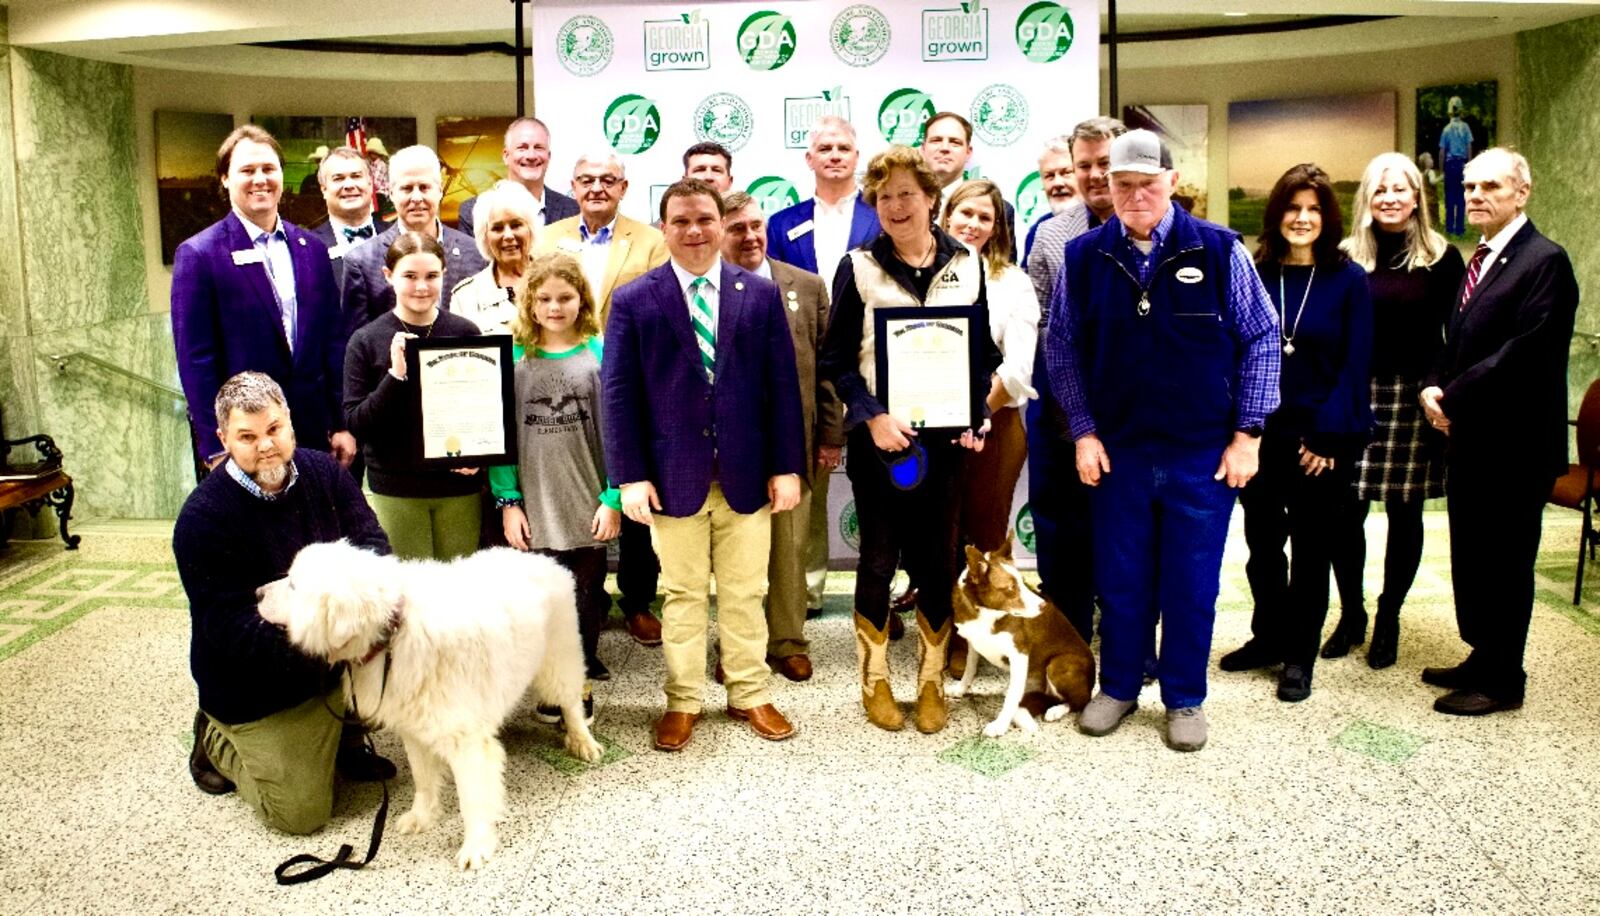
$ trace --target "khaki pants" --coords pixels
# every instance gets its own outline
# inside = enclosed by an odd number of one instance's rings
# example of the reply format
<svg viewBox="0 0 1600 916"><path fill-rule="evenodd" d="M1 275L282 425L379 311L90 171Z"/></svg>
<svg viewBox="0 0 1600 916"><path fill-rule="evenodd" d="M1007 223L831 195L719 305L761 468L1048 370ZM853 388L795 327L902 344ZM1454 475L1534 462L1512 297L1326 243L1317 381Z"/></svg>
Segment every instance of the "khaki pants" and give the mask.
<svg viewBox="0 0 1600 916"><path fill-rule="evenodd" d="M236 784L238 792L269 827L293 834L308 834L321 828L332 814L334 766L343 725L335 715L344 715L343 691L337 687L325 696L316 696L299 705L255 721L229 725L211 719L204 738L206 752L217 771Z"/></svg>
<svg viewBox="0 0 1600 916"><path fill-rule="evenodd" d="M829 560L831 519L828 509L828 498L832 472L819 466L815 472L811 490L809 524L807 531L807 553L805 577L807 593L806 602L808 608L819 608L823 606L824 592Z"/></svg>
<svg viewBox="0 0 1600 916"><path fill-rule="evenodd" d="M803 633L808 603L806 567L808 558L808 542L812 509L812 489L803 485L800 501L794 509L771 515L771 547L768 572L769 582L766 616L768 631L767 654L779 658L808 653L808 643Z"/></svg>
<svg viewBox="0 0 1600 916"><path fill-rule="evenodd" d="M661 564L663 649L667 672L666 692L668 711L697 713L701 710L707 658L706 647L711 576L715 573L717 585L719 637L729 706L743 710L771 702L766 683L771 673L765 662L767 626L762 606L771 540L770 507L750 514L737 513L728 505L719 486L714 482L704 506L695 515L679 518L656 513L651 528L652 542Z"/></svg>

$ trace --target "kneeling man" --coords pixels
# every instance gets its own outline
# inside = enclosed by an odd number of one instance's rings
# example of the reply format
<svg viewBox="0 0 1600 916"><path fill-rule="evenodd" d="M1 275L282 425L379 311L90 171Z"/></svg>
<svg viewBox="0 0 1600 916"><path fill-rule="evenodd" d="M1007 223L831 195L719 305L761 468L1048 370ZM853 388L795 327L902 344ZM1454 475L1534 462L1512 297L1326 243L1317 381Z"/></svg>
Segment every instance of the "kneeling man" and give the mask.
<svg viewBox="0 0 1600 916"><path fill-rule="evenodd" d="M298 452L283 390L264 373L243 372L224 382L216 397L217 434L228 456L222 467L206 477L189 497L176 521L173 550L192 613L191 670L200 694L190 772L202 791L222 795L237 789L267 825L294 834L318 830L332 814L334 768L350 779L388 778L394 774L393 764L363 751L358 729L341 736L342 690L325 663L306 657L291 645L282 630L259 617L256 589L285 575L296 553L308 544L347 539L356 546L388 554L389 543L353 479L331 457L316 451Z"/></svg>
<svg viewBox="0 0 1600 916"><path fill-rule="evenodd" d="M724 204L713 188L694 178L669 186L661 203L669 261L616 291L606 333L606 356L602 366L604 450L612 479L620 486L625 516L649 526L662 569L667 711L655 727L655 747L674 752L687 744L701 712L710 579L716 576L719 632L730 715L772 741L788 737L794 729L772 704L768 691L767 626L762 606L771 540L771 513L791 510L799 503L804 462L800 396L791 331L775 284L720 257Z"/></svg>

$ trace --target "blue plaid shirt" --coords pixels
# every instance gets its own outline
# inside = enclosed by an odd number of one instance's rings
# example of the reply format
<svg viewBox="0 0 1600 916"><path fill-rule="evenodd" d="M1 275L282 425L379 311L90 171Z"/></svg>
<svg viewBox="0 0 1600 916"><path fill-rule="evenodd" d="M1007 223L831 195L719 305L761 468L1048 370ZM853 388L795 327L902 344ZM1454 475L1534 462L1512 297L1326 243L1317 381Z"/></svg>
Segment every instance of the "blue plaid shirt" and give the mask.
<svg viewBox="0 0 1600 916"><path fill-rule="evenodd" d="M1276 312L1251 259L1241 242L1235 241L1230 257L1228 305L1234 331L1246 350L1238 368L1235 430L1259 429L1279 402L1279 338ZM1053 393L1068 415L1070 433L1075 440L1096 432L1096 426L1086 399L1076 342L1077 313L1069 293L1064 269L1059 275L1048 308L1050 315L1047 327L1046 359ZM1171 205L1151 234L1151 255L1141 251L1129 240L1126 226L1119 224L1123 237L1120 243L1132 248L1141 286L1148 286L1157 264L1155 257L1174 220Z"/></svg>
<svg viewBox="0 0 1600 916"><path fill-rule="evenodd" d="M287 481L283 487L275 492L269 493L263 490L252 477L241 469L231 457L225 461L225 469L232 478L254 496L265 501L273 501L280 498L289 492L297 480L298 472L295 464L291 458L289 464Z"/></svg>

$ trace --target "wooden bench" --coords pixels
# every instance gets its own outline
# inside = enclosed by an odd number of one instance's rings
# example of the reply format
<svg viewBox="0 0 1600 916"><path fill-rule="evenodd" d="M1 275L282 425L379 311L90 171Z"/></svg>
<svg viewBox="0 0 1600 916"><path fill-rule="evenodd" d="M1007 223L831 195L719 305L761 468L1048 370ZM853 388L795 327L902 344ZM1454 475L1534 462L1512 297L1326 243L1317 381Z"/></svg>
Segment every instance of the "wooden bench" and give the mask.
<svg viewBox="0 0 1600 916"><path fill-rule="evenodd" d="M62 453L49 435L37 435L15 440L3 439L3 414L0 414L0 545L7 539L17 510L25 509L35 518L44 506L51 506L58 518L60 535L68 549L77 549L81 537L67 533L75 494L72 478L64 470ZM32 445L38 457L29 462L13 455L13 448Z"/></svg>

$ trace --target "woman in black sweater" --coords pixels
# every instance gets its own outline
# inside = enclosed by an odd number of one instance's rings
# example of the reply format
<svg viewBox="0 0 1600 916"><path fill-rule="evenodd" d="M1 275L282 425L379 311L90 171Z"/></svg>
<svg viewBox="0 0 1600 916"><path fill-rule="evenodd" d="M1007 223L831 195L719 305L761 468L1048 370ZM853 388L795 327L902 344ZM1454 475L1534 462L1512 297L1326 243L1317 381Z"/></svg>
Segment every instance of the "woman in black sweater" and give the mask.
<svg viewBox="0 0 1600 916"><path fill-rule="evenodd" d="M1258 270L1279 312L1282 349L1279 408L1267 421L1261 444L1259 472L1241 493L1249 557L1246 569L1255 605L1251 641L1221 659L1222 670L1238 671L1284 663L1276 693L1281 701L1297 702L1310 696L1313 669L1328 605L1328 582L1334 533L1345 511L1355 462L1368 441L1373 423L1367 394L1372 341L1372 311L1364 272L1340 253L1341 217L1327 174L1315 165L1301 164L1284 173L1269 196L1257 253ZM1292 541L1292 566L1284 555L1285 544Z"/></svg>
<svg viewBox="0 0 1600 916"><path fill-rule="evenodd" d="M363 447L374 510L398 557L447 559L472 553L478 547L481 516L479 473L423 468L416 418L419 393L416 383L406 377L405 340L411 337L431 338L477 336L480 330L472 321L441 310L438 305L444 279L444 251L437 240L413 231L399 235L387 251L385 275L395 290L396 306L359 329L350 339L345 358L344 409L348 427Z"/></svg>
<svg viewBox="0 0 1600 916"><path fill-rule="evenodd" d="M1422 205L1422 176L1410 159L1396 152L1376 156L1366 169L1355 196L1353 231L1340 247L1367 272L1374 312L1374 344L1370 398L1379 431L1357 464L1353 502L1335 548L1334 570L1343 605L1340 623L1321 651L1324 658L1341 657L1364 640L1367 619L1362 591L1366 551L1364 524L1372 500L1384 502L1388 528L1383 581L1366 661L1376 670L1396 662L1400 609L1415 578L1422 553L1424 499L1443 497L1442 437L1426 423L1417 399L1420 384L1443 344L1442 332L1465 272L1462 255L1431 227L1428 207Z"/></svg>

